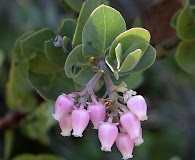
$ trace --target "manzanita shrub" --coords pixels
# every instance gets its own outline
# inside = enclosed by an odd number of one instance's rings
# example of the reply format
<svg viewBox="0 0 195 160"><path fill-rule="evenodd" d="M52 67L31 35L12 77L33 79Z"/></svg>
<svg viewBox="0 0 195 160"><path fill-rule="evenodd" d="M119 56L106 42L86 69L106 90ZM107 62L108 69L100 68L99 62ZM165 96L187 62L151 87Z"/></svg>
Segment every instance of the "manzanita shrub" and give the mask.
<svg viewBox="0 0 195 160"><path fill-rule="evenodd" d="M43 97L47 100L55 101L55 111L52 117L59 122L62 136L70 136L71 134L76 137L81 137L85 134L84 132L90 120L93 124L93 128L98 130L98 137L101 144L101 150L110 152L114 142L123 156L123 159L128 159L133 157L132 153L134 146L140 145L144 142L142 135L141 121L147 120L147 105L145 99L131 89L139 84L139 80L143 71L152 65L156 57L155 49L149 44L150 38L150 34L146 29L140 28L135 28L127 29L125 21L121 14L113 8L103 4L102 5L100 0L88 0L83 4L77 21L70 19L65 19L56 32L48 28L32 33L28 33L20 37L15 46L15 53L12 60L12 72L10 75L14 80L14 74L21 75L17 81L12 80L8 84L8 105L22 104L31 103L32 107L34 106L33 97L30 92L30 85ZM14 101L13 85L21 89L15 89L15 92L30 94L31 99L21 102ZM29 86L22 90L22 85ZM23 94L18 94L21 96L27 96Z"/></svg>

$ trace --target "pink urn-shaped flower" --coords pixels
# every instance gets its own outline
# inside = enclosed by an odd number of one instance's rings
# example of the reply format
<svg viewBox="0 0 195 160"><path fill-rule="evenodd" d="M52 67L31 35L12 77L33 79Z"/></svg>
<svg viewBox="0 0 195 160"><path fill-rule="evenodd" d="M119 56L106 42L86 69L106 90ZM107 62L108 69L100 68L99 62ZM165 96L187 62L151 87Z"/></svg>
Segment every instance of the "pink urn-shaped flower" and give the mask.
<svg viewBox="0 0 195 160"><path fill-rule="evenodd" d="M62 136L70 136L71 134L72 129L71 114L65 114L67 115L63 115L60 119L59 121L59 125L60 127L62 132L61 133Z"/></svg>
<svg viewBox="0 0 195 160"><path fill-rule="evenodd" d="M123 156L123 159L126 160L133 157L132 153L133 151L134 146L134 142L130 137L128 133L119 133L117 138L116 141L116 145L119 150Z"/></svg>
<svg viewBox="0 0 195 160"><path fill-rule="evenodd" d="M130 98L127 102L127 105L128 107L131 111L132 112L139 118L139 120L143 121L148 119L147 114L147 105L144 98L140 95L136 95L138 96L134 96Z"/></svg>
<svg viewBox="0 0 195 160"><path fill-rule="evenodd" d="M124 130L130 135L131 139L135 139L139 137L140 133L141 124L137 117L131 112L130 111L128 112L124 113L126 114L121 115L120 120L121 125Z"/></svg>
<svg viewBox="0 0 195 160"><path fill-rule="evenodd" d="M118 133L118 129L116 125L117 124L115 124L108 122L103 122L100 126L98 130L98 137L100 141L101 145L101 150L103 151L107 151L105 152L111 151L111 147L112 147L117 137Z"/></svg>
<svg viewBox="0 0 195 160"><path fill-rule="evenodd" d="M90 119L91 121L94 127L92 128L97 129L98 129L100 125L100 122L103 122L105 118L106 114L106 109L104 105L100 102L97 102L93 103L89 103L88 105L88 109L90 112L89 111Z"/></svg>
<svg viewBox="0 0 195 160"><path fill-rule="evenodd" d="M82 134L83 132L86 128L89 122L90 117L88 111L84 109L75 109L72 113L72 118L71 116L72 121L72 125L73 131L72 135L74 135L76 137L80 137L84 136Z"/></svg>
<svg viewBox="0 0 195 160"><path fill-rule="evenodd" d="M62 116L65 114L66 114L71 110L74 105L74 100L69 96L65 94L61 94L56 100L55 105L55 114L52 114L52 116L53 116L55 120L59 121L59 120L61 117Z"/></svg>
<svg viewBox="0 0 195 160"><path fill-rule="evenodd" d="M140 146L144 141L142 137L142 128L140 128L139 137L135 139L134 140L135 146Z"/></svg>

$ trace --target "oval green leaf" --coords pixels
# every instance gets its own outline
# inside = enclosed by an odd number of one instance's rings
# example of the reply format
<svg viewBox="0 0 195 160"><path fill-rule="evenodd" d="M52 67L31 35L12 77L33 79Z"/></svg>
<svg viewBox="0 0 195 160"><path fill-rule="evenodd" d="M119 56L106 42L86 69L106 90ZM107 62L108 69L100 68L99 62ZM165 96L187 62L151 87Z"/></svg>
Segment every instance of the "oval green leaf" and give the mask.
<svg viewBox="0 0 195 160"><path fill-rule="evenodd" d="M150 44L147 49L144 53L137 65L129 72L134 72L146 70L148 68L154 63L156 56L156 51Z"/></svg>
<svg viewBox="0 0 195 160"><path fill-rule="evenodd" d="M20 110L24 112L27 112L33 109L36 105L36 99L32 92L32 88L29 83L27 77L27 73L28 65L26 61L21 53L21 50L19 46L19 41L23 36L15 43L15 47L13 52L12 53L11 62L11 66L9 74L8 82L6 88L6 98L7 106L12 110L16 109L16 107ZM16 63L17 60L18 62L17 66L15 65ZM15 58L17 57L18 59Z"/></svg>
<svg viewBox="0 0 195 160"><path fill-rule="evenodd" d="M120 79L119 78L117 67L115 63L113 63L115 62L111 60L108 54L105 59L105 61L107 65L113 73L114 75L116 80Z"/></svg>
<svg viewBox="0 0 195 160"><path fill-rule="evenodd" d="M62 68L53 63L47 58L45 54L39 51L35 51L34 53L36 53L36 57L30 59L29 61L29 65L28 70L32 72L44 75L49 75L54 74L60 71L62 71Z"/></svg>
<svg viewBox="0 0 195 160"><path fill-rule="evenodd" d="M60 67L62 67L63 68L65 63L66 57L67 59L67 54L65 53L64 52L62 48L63 47L56 47L54 46L52 41L48 41L46 42L45 43L45 53L48 59L52 62Z"/></svg>
<svg viewBox="0 0 195 160"><path fill-rule="evenodd" d="M76 25L75 33L74 35L72 45L73 43L73 48L77 46L78 45L82 44L82 36L83 28L90 15L93 11L96 8L101 4L100 1L101 0L89 0L84 2L78 18L77 27Z"/></svg>
<svg viewBox="0 0 195 160"><path fill-rule="evenodd" d="M12 110L16 109L16 108L24 112L27 112L33 109L36 105L36 99L31 91L32 91L32 89L27 79L23 75L21 72L20 68L17 67L12 65L11 68L9 75L9 80L6 87L6 100L8 107Z"/></svg>
<svg viewBox="0 0 195 160"><path fill-rule="evenodd" d="M115 49L116 56L117 64L117 69L118 71L121 65L122 53L122 48L120 42Z"/></svg>
<svg viewBox="0 0 195 160"><path fill-rule="evenodd" d="M35 51L37 50L42 51L43 55L44 53L44 47L45 41L47 41L53 39L55 37L55 33L50 29L46 28L47 29L43 29L34 33L30 35L26 38L21 41L20 41L22 53L23 53L24 57L28 59L33 58L36 56L36 52Z"/></svg>
<svg viewBox="0 0 195 160"><path fill-rule="evenodd" d="M132 70L138 63L142 55L142 53L141 49L138 49L128 54L122 64L119 70L119 72L126 72Z"/></svg>
<svg viewBox="0 0 195 160"><path fill-rule="evenodd" d="M128 75L129 76L120 77L119 81L116 81L116 85L119 85L121 82L122 81L126 84L128 89L135 89L140 86L144 79L143 74L142 72L135 72Z"/></svg>
<svg viewBox="0 0 195 160"><path fill-rule="evenodd" d="M124 20L120 13L116 10L108 6L102 5L101 5L94 10L87 21L84 27L82 36L83 48L83 55L86 57L94 56L97 57L102 56L105 51L111 44L116 37L120 34L126 30L126 25ZM90 47L97 51L94 53L87 49Z"/></svg>
<svg viewBox="0 0 195 160"><path fill-rule="evenodd" d="M170 22L171 26L171 27L176 28L177 23L179 15L180 15L181 11L181 9L179 10L175 13L174 14L171 19L171 24Z"/></svg>
<svg viewBox="0 0 195 160"><path fill-rule="evenodd" d="M62 47L65 54L69 54L72 50L72 42L71 41L68 37L64 36L63 39Z"/></svg>
<svg viewBox="0 0 195 160"><path fill-rule="evenodd" d="M121 44L122 49L122 53L123 61L127 55L132 52L136 50L137 49L141 49L141 50L143 54L146 50L149 44L150 39L150 35L148 31L146 29L140 28L133 28L128 30L123 33L120 34L113 42L110 49L109 54L111 59L115 59L116 58L115 49L120 42Z"/></svg>
<svg viewBox="0 0 195 160"><path fill-rule="evenodd" d="M76 26L76 22L74 20L70 19L66 19L62 21L61 25L58 30L59 35L63 36L61 37L65 36L69 38L71 40L72 40L75 32Z"/></svg>
<svg viewBox="0 0 195 160"><path fill-rule="evenodd" d="M194 9L190 6L189 2L188 2L185 7L181 12L179 16L178 17L177 23L176 30L179 37L184 40L190 40L195 39L195 14L194 16L193 11Z"/></svg>
<svg viewBox="0 0 195 160"><path fill-rule="evenodd" d="M65 71L66 75L70 78L74 78L72 79L77 83L81 85L84 85L88 83L88 82L93 76L95 74L90 63L89 63L88 59L83 56L82 53L82 45L80 45L78 46L72 50L67 58L66 62L65 63Z"/></svg>
<svg viewBox="0 0 195 160"><path fill-rule="evenodd" d="M195 57L195 41L183 41L182 43L181 41L177 49L176 53L175 57L176 55L176 61L179 66L186 72L190 74L195 75L195 67L194 63Z"/></svg>
<svg viewBox="0 0 195 160"><path fill-rule="evenodd" d="M45 99L55 101L59 94L63 93L67 93L67 94L72 92L76 89L74 89L74 85L72 79L71 79L67 77L66 76L63 71L59 72L55 74L46 75L35 73L29 71L28 73L28 77L30 82L37 92Z"/></svg>

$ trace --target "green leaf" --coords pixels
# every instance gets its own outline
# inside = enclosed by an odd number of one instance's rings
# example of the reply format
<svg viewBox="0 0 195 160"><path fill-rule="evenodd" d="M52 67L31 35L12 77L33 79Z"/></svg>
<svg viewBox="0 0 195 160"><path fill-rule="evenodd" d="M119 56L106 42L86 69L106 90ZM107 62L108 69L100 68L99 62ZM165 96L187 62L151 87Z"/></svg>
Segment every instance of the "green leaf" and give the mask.
<svg viewBox="0 0 195 160"><path fill-rule="evenodd" d="M195 16L193 10L193 9L190 5L188 0L186 4L185 3L185 8L183 9L182 10L179 16L178 17L176 29L178 35L181 39L186 40L190 40L195 39Z"/></svg>
<svg viewBox="0 0 195 160"><path fill-rule="evenodd" d="M119 72L126 72L132 70L138 63L142 55L142 51L139 49L136 50L128 54L122 64L119 70Z"/></svg>
<svg viewBox="0 0 195 160"><path fill-rule="evenodd" d="M115 65L114 61L111 60L109 56L108 54L105 59L105 61L108 66L113 73L117 81L119 78L119 77L116 64Z"/></svg>
<svg viewBox="0 0 195 160"><path fill-rule="evenodd" d="M53 63L49 60L48 59L45 54L42 54L45 52L41 52L37 50L38 51L34 51L35 54L36 52L36 57L30 59L29 62L29 71L39 74L48 75L55 74L55 73L60 71L63 69L61 68L55 64Z"/></svg>
<svg viewBox="0 0 195 160"><path fill-rule="evenodd" d="M63 47L56 47L54 46L52 41L49 41L45 42L45 53L48 59L60 67L62 67L63 69L65 62L65 61L67 57L67 53L64 53L63 49L61 48Z"/></svg>
<svg viewBox="0 0 195 160"><path fill-rule="evenodd" d="M9 74L8 82L6 88L6 102L9 109L13 110L17 108L18 109L24 112L27 112L31 110L36 106L36 100L32 92L32 88L29 83L27 78L27 74L28 64L22 53L22 51L20 47L20 43L21 39L23 39L27 37L30 33L27 33L19 37L15 43L14 48L12 53L11 62L11 66ZM17 60L17 64L16 66L16 62Z"/></svg>
<svg viewBox="0 0 195 160"><path fill-rule="evenodd" d="M92 68L91 66L83 66L82 68L76 75L73 79L76 83L83 85L86 85L94 75L95 73Z"/></svg>
<svg viewBox="0 0 195 160"><path fill-rule="evenodd" d="M46 75L30 72L28 73L28 77L30 82L32 85L41 96L46 99L50 100L55 101L59 94L64 93L70 93L74 91L74 85L72 79L70 79L65 75L63 70L60 72L58 72L54 74Z"/></svg>
<svg viewBox="0 0 195 160"><path fill-rule="evenodd" d="M28 116L22 123L22 131L30 138L35 140L39 140L40 142L44 144L48 144L49 142L49 140L47 136L47 132L50 128L53 124L54 126L55 121L51 116L54 111L54 102L43 102L30 114Z"/></svg>
<svg viewBox="0 0 195 160"><path fill-rule="evenodd" d="M66 77L63 70L62 66L63 60L60 61L61 67L57 66L55 63L59 62L59 58L58 61L55 59L54 63L48 59L54 60L53 59L52 55L47 54L48 58L46 56L44 52L45 46L45 42L49 42L48 40L50 40L54 33L50 30L49 29L45 29L35 33L22 41L21 43L22 49L24 55L29 55L31 56L27 56L29 65L28 66L28 76L29 80L32 85L38 92L41 95L46 99L53 100L61 93L66 91L67 92L71 92L74 90L74 86L72 80ZM50 47L52 45L50 41ZM63 52L60 53L63 54ZM25 53L28 52L30 53Z"/></svg>
<svg viewBox="0 0 195 160"><path fill-rule="evenodd" d="M182 41L184 42L180 42L180 44L178 46L176 53L176 61L179 66L186 72L190 74L195 75L195 69L194 65L195 55L195 41Z"/></svg>
<svg viewBox="0 0 195 160"><path fill-rule="evenodd" d="M53 100L55 100L58 95L63 92L71 92L74 90L74 86L72 80L66 77L63 70L62 66L62 62L59 63L61 63L61 67L57 66L56 63L51 62L48 57L49 58L53 60L51 55L47 54L48 59L44 53L45 41L49 42L48 40L51 39L53 33L52 31L48 29L44 29L35 33L22 41L21 43L22 49L24 55L29 55L31 56L27 56L28 60L28 78L33 87L37 90L36 91L46 99ZM50 47L52 45L50 41ZM28 52L30 53L25 53Z"/></svg>
<svg viewBox="0 0 195 160"><path fill-rule="evenodd" d="M76 22L74 20L70 19L66 19L62 21L61 25L58 30L59 35L63 36L62 37L66 36L67 37L71 40L72 40L75 32L76 26Z"/></svg>
<svg viewBox="0 0 195 160"><path fill-rule="evenodd" d="M110 46L113 41L117 36L118 35L126 30L126 25L124 20L120 13L114 9L108 6L102 5L101 5L94 10L87 21L83 29L82 39L83 43L83 55L86 57L94 56L97 57L102 56L106 49ZM88 49L92 47L92 49L93 47L95 52L90 52L92 51Z"/></svg>
<svg viewBox="0 0 195 160"><path fill-rule="evenodd" d="M132 73L123 81L127 84L127 88L134 89L135 89L141 85L144 80L144 78L142 72L134 72L136 73Z"/></svg>
<svg viewBox="0 0 195 160"><path fill-rule="evenodd" d="M9 75L9 80L7 84L6 93L6 100L8 107L12 110L17 109L15 108L22 110L20 111L26 112L32 110L36 105L36 100L31 91L32 90L28 82L21 73L19 69L17 67L13 66L11 66L11 69Z"/></svg>
<svg viewBox="0 0 195 160"><path fill-rule="evenodd" d="M170 22L171 26L171 27L176 28L177 23L179 15L180 15L181 11L181 9L177 11L176 10L176 14L175 12L171 19L171 24Z"/></svg>
<svg viewBox="0 0 195 160"><path fill-rule="evenodd" d="M24 78L25 79L27 79L27 72L28 66L28 62L24 56L22 52L21 46L20 44L21 40L25 39L27 37L31 34L33 33L31 32L27 33L26 33L20 36L16 41L14 45L14 47L12 55L11 63L13 63L10 65L15 65L16 61L17 61L17 67L19 71L20 69L20 72ZM17 56L17 60L16 59Z"/></svg>
<svg viewBox="0 0 195 160"><path fill-rule="evenodd" d="M154 48L150 45L149 45L147 49L141 58L139 62L130 72L134 72L146 70L148 68L154 63L156 56L156 52Z"/></svg>
<svg viewBox="0 0 195 160"><path fill-rule="evenodd" d="M144 53L149 45L150 35L148 31L142 28L132 28L120 34L113 42L110 48L109 54L111 59L115 60L114 59L116 58L115 51L116 46L120 43L121 43L123 59L130 53L136 50L137 49L141 49L142 53Z"/></svg>
<svg viewBox="0 0 195 160"><path fill-rule="evenodd" d="M88 58L86 57L99 57L97 56L101 54L100 51L92 46L88 45L84 45L86 46L83 46L83 52L82 50L84 57ZM88 43L91 44L93 43Z"/></svg>
<svg viewBox="0 0 195 160"><path fill-rule="evenodd" d="M76 69L76 65L78 67L85 65L88 65L88 61L84 56L83 58L82 51L82 45L80 45L78 46L72 50L67 58L65 65L65 71L66 75L70 78L73 78L75 75L73 68L74 66Z"/></svg>
<svg viewBox="0 0 195 160"><path fill-rule="evenodd" d="M63 42L62 46L64 53L69 54L72 50L72 45L71 41L68 37L64 36L63 38Z"/></svg>
<svg viewBox="0 0 195 160"><path fill-rule="evenodd" d="M81 91L85 89L85 86L79 84L75 82L74 83L76 92L77 91Z"/></svg>
<svg viewBox="0 0 195 160"><path fill-rule="evenodd" d="M84 85L88 83L88 82L93 76L95 74L91 65L89 62L89 60L85 58L82 54L82 45L80 45L78 46L72 50L67 58L66 62L65 63L65 71L66 75L70 78L74 78L72 79L77 83L81 85Z"/></svg>
<svg viewBox="0 0 195 160"><path fill-rule="evenodd" d="M122 53L122 48L120 42L115 49L116 56L117 62L117 69L118 71L121 65Z"/></svg>
<svg viewBox="0 0 195 160"><path fill-rule="evenodd" d="M110 59L109 54L107 57L106 55L105 61L108 66L113 73L116 69L116 64L114 64L114 62Z"/></svg>
<svg viewBox="0 0 195 160"><path fill-rule="evenodd" d="M115 81L116 85L119 85L121 82L122 81L128 86L125 86L129 89L135 89L140 86L144 79L143 74L142 72L133 72L135 73L130 73L129 75L124 77L124 80L123 77L121 77L119 78L123 80Z"/></svg>
<svg viewBox="0 0 195 160"><path fill-rule="evenodd" d="M52 30L48 29L43 29L39 31L32 34L20 42L22 50L22 52L25 58L29 59L35 57L36 55L36 54L35 50L39 50L43 52L38 52L44 54L44 47L45 41L47 41L53 39L55 36L54 32Z"/></svg>
<svg viewBox="0 0 195 160"><path fill-rule="evenodd" d="M12 160L66 160L64 159L51 154L40 154L36 155L32 154L26 154L28 153L24 154L21 154L13 158Z"/></svg>
<svg viewBox="0 0 195 160"><path fill-rule="evenodd" d="M17 39L14 44L14 49L13 50L16 54L18 57L19 59L21 57L22 53L21 46L20 42L24 39L28 37L30 35L34 33L32 32L28 32L26 33L25 33L19 37Z"/></svg>
<svg viewBox="0 0 195 160"><path fill-rule="evenodd" d="M90 15L93 11L96 8L101 4L100 1L101 0L89 0L84 2L81 10L79 16L75 32L73 39L73 48L77 46L78 45L82 44L82 36L83 28Z"/></svg>
<svg viewBox="0 0 195 160"><path fill-rule="evenodd" d="M81 9L82 5L84 1L85 0L64 0L67 5L75 11L79 13Z"/></svg>

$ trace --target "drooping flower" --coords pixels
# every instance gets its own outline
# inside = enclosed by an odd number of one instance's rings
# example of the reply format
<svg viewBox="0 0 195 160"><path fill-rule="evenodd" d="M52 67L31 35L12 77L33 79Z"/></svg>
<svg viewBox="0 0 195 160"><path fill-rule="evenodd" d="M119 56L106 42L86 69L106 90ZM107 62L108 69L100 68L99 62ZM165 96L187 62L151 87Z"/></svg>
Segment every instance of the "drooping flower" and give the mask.
<svg viewBox="0 0 195 160"><path fill-rule="evenodd" d="M139 120L143 121L148 119L147 114L147 105L144 98L140 95L137 95L132 97L127 101L127 105L128 107L131 111L132 112L139 118Z"/></svg>
<svg viewBox="0 0 195 160"><path fill-rule="evenodd" d="M133 157L132 153L133 151L134 146L134 142L130 137L128 133L124 133L123 131L123 133L119 133L117 138L116 141L116 145L119 150L123 156L123 159L126 160Z"/></svg>
<svg viewBox="0 0 195 160"><path fill-rule="evenodd" d="M88 111L84 109L75 109L72 113L72 118L71 116L72 124L73 131L72 135L74 135L76 137L80 137L84 136L82 134L84 130L85 130L89 122L90 117Z"/></svg>
<svg viewBox="0 0 195 160"><path fill-rule="evenodd" d="M134 140L135 146L140 146L144 141L142 137L142 128L140 128L139 137L135 139Z"/></svg>
<svg viewBox="0 0 195 160"><path fill-rule="evenodd" d="M141 125L140 121L138 119L133 113L129 111L129 112L124 113L126 114L121 115L120 119L120 123L123 129L130 135L131 139L135 139L139 137Z"/></svg>
<svg viewBox="0 0 195 160"><path fill-rule="evenodd" d="M65 94L61 94L56 100L55 105L55 114L52 114L52 116L53 116L55 120L59 121L59 120L61 117L62 116L65 114L66 114L73 108L74 104L74 100L69 96Z"/></svg>
<svg viewBox="0 0 195 160"><path fill-rule="evenodd" d="M62 136L70 136L71 134L72 129L71 114L65 114L67 115L63 115L59 120L59 125L61 129L62 132L61 133Z"/></svg>
<svg viewBox="0 0 195 160"><path fill-rule="evenodd" d="M93 103L89 103L88 105L88 109L90 112L89 111L90 119L91 121L94 127L92 128L97 129L98 129L100 125L100 122L103 122L105 118L106 114L106 109L104 105L100 102L97 102Z"/></svg>
<svg viewBox="0 0 195 160"><path fill-rule="evenodd" d="M109 152L107 151L111 152L111 148L113 145L117 137L118 133L118 129L116 125L117 124L115 124L108 122L103 122L100 126L98 130L98 137L100 141L101 145L101 150L104 151Z"/></svg>

